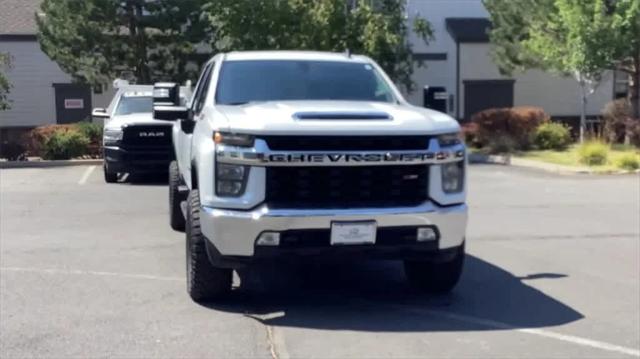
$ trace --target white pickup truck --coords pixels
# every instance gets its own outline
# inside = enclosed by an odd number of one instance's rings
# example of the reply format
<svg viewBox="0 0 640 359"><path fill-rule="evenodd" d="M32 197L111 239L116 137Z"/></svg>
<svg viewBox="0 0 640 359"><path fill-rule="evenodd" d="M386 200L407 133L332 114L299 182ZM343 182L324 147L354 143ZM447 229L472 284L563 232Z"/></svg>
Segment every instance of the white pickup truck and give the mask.
<svg viewBox="0 0 640 359"><path fill-rule="evenodd" d="M467 217L466 194L466 154L464 144L459 140L459 123L445 114L410 105L379 66L368 57L333 53L279 51L275 52L236 52L217 55L205 65L189 106L178 106L178 85L158 84L154 90L155 119L176 121L173 132L177 161L171 164L169 198L171 226L175 229L186 229L187 289L195 301L219 299L230 291L233 269L258 261L319 256L337 256L351 261L361 257L403 260L407 278L418 288L432 292L449 292L458 281L462 271Z"/></svg>

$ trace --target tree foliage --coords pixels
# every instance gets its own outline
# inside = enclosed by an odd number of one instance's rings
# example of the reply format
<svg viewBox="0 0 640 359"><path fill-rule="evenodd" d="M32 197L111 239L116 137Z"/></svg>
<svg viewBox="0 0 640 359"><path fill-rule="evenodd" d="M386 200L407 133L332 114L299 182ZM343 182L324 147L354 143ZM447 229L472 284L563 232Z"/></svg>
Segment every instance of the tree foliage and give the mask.
<svg viewBox="0 0 640 359"><path fill-rule="evenodd" d="M640 85L640 1L636 0L484 0L485 5L490 14L493 27L490 36L493 46L493 56L503 73L532 68L555 71L564 74L579 74L581 79L596 79L606 70L619 68L629 74L631 87L630 96L636 117L640 117L639 93Z"/></svg>
<svg viewBox="0 0 640 359"><path fill-rule="evenodd" d="M207 37L207 23L201 20L201 7L205 0L48 0L44 0L41 6L41 14L37 18L40 46L46 54L77 80L93 84L103 84L130 72L139 83L148 83L159 80L171 80L180 81L193 77L196 69L187 65L193 59L196 45Z"/></svg>
<svg viewBox="0 0 640 359"><path fill-rule="evenodd" d="M221 51L296 49L363 53L377 60L393 79L410 91L413 87L411 77L413 70L412 48L408 41L409 32L413 31L426 43L432 36L432 28L423 18L416 17L408 23L405 13L406 0L83 0L44 0L41 8L43 15L38 17L39 38L42 49L66 71L78 80L94 84L107 82L127 71L132 72L139 83L148 83L158 80L181 81L196 77L194 73L199 66L189 66L189 59L193 60L196 46L208 45L206 57Z"/></svg>
<svg viewBox="0 0 640 359"><path fill-rule="evenodd" d="M9 92L11 88L11 84L6 76L6 72L11 65L11 56L7 53L0 53L0 111L10 109L10 101L8 97Z"/></svg>
<svg viewBox="0 0 640 359"><path fill-rule="evenodd" d="M222 51L259 50L311 50L341 52L349 51L368 55L377 61L394 81L402 85L410 92L414 87L411 77L413 70L412 47L408 40L409 31L414 31L426 44L432 37L432 30L429 23L421 17L415 17L409 24L405 15L405 0L361 0L357 1L335 0L218 0L209 2L206 11L213 27L217 28L217 36L212 46Z"/></svg>

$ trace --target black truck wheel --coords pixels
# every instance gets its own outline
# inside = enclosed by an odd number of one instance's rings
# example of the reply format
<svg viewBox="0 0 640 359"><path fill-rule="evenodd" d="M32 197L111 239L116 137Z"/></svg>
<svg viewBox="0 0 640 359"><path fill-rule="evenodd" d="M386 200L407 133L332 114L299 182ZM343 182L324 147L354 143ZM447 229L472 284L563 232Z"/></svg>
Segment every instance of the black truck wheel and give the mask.
<svg viewBox="0 0 640 359"><path fill-rule="evenodd" d="M184 196L179 191L179 187L181 183L178 167L176 161L172 161L169 166L169 211L171 228L177 231L185 231L185 218L181 209L181 202L185 200Z"/></svg>
<svg viewBox="0 0 640 359"><path fill-rule="evenodd" d="M452 259L443 262L435 261L404 261L404 267L405 273L410 283L416 288L425 292L442 294L450 292L458 282L461 276L462 272L465 254L464 245L462 245Z"/></svg>
<svg viewBox="0 0 640 359"><path fill-rule="evenodd" d="M200 210L199 191L194 189L189 192L186 225L186 258L187 280L187 290L191 298L196 302L220 300L230 293L232 284L232 269L214 267L209 260L206 249L206 239L201 231L200 222Z"/></svg>
<svg viewBox="0 0 640 359"><path fill-rule="evenodd" d="M109 171L108 167L106 163L104 163L103 166L104 175L104 179L106 183L116 183L118 179L118 173Z"/></svg>

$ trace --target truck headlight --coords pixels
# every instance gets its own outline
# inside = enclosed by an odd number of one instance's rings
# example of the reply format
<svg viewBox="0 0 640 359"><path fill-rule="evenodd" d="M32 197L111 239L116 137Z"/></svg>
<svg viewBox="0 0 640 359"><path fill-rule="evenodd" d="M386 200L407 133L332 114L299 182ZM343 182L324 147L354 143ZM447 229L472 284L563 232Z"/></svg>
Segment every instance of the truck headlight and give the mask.
<svg viewBox="0 0 640 359"><path fill-rule="evenodd" d="M462 142L459 133L452 133L448 134L445 134L437 136L440 147L447 147L456 145L461 143Z"/></svg>
<svg viewBox="0 0 640 359"><path fill-rule="evenodd" d="M223 144L235 146L246 147L252 147L254 144L255 137L251 135L241 134L237 134L222 132L215 132L213 137L215 144Z"/></svg>
<svg viewBox="0 0 640 359"><path fill-rule="evenodd" d="M108 146L111 145L118 145L120 141L121 141L123 137L123 133L122 129L105 129L103 135L104 145Z"/></svg>
<svg viewBox="0 0 640 359"><path fill-rule="evenodd" d="M249 169L247 166L218 163L216 166L216 195L223 197L240 197L244 192Z"/></svg>
<svg viewBox="0 0 640 359"><path fill-rule="evenodd" d="M442 183L442 188L444 192L448 194L453 193L458 193L462 191L464 184L464 161L458 161L456 162L448 163L441 165Z"/></svg>

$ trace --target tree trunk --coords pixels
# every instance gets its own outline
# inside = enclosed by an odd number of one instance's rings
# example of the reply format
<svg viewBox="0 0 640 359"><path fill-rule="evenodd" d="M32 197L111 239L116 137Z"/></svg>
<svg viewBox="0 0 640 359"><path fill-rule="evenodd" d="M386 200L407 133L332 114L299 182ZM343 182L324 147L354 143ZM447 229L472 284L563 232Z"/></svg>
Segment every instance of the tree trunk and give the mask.
<svg viewBox="0 0 640 359"><path fill-rule="evenodd" d="M580 143L583 143L585 138L586 122L586 114L587 96L586 83L584 79L580 75L579 83L581 95L581 115L580 120L579 137Z"/></svg>
<svg viewBox="0 0 640 359"><path fill-rule="evenodd" d="M141 3L137 3L135 7L136 12L137 26L137 41L136 43L138 51L137 50L138 58L138 70L140 79L140 83L147 84L151 83L151 78L149 68L147 61L147 46L146 39L147 35L145 27L143 23L144 19L143 5Z"/></svg>
<svg viewBox="0 0 640 359"><path fill-rule="evenodd" d="M629 85L629 98L632 110L632 117L637 120L640 120L640 54L634 61L634 67L633 71L629 74L630 78Z"/></svg>

